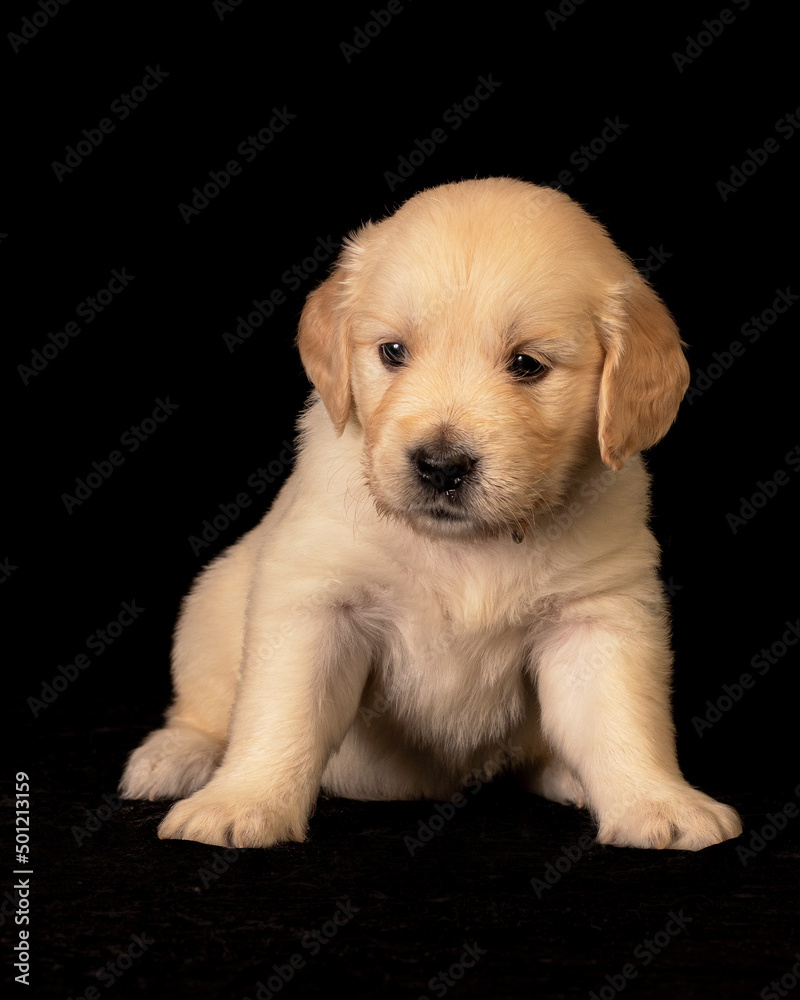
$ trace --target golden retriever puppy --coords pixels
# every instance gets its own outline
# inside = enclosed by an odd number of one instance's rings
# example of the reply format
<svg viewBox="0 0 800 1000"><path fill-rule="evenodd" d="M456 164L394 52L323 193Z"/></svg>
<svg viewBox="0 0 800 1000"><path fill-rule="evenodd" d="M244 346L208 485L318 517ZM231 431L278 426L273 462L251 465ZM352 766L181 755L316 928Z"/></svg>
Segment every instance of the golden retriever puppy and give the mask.
<svg viewBox="0 0 800 1000"><path fill-rule="evenodd" d="M657 442L671 426L690 377L678 332L666 308L599 224L562 192L511 179L484 179L439 186L412 197L389 219L363 227L349 239L331 276L309 296L299 324L299 350L315 391L301 419L297 465L262 523L203 570L187 597L177 626L173 657L174 701L163 728L152 733L129 760L120 788L126 798L180 798L160 825L159 836L243 848L304 839L318 792L358 799L449 798L478 769L500 759L545 797L592 810L601 843L642 848L701 849L741 833L738 814L687 784L678 766L670 704L671 652L657 545L648 528L648 478L639 453Z"/></svg>

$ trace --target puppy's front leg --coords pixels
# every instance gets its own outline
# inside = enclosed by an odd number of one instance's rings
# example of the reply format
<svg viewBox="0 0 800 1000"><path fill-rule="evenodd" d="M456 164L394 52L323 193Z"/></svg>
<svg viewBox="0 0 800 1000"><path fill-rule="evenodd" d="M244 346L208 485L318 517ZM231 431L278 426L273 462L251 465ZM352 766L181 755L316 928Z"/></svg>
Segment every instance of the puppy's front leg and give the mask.
<svg viewBox="0 0 800 1000"><path fill-rule="evenodd" d="M543 635L538 658L538 688L545 736L578 776L598 823L598 842L619 846L697 850L739 835L742 829L737 812L688 785L678 766L670 703L671 656L665 624L659 606L619 596L586 601Z"/></svg>
<svg viewBox="0 0 800 1000"><path fill-rule="evenodd" d="M242 671L229 728L229 742L223 761L207 785L187 799L174 805L159 828L159 838L190 839L214 845L240 847L267 847L286 840L303 841L327 760L338 748L355 715L371 663L372 649L354 606L326 588L311 594L287 593L287 581L272 580L254 588L249 609Z"/></svg>

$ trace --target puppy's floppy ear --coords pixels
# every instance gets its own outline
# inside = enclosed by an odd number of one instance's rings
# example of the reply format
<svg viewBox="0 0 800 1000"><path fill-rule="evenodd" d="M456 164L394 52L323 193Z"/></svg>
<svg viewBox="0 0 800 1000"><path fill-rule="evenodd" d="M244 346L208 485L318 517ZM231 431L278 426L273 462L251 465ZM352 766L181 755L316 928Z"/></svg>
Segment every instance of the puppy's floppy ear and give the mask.
<svg viewBox="0 0 800 1000"><path fill-rule="evenodd" d="M349 328L352 311L358 296L357 280L362 270L365 249L380 227L372 223L367 223L346 238L335 269L329 277L308 296L299 323L297 344L307 375L319 393L337 432L341 434L346 426L353 401L351 393L350 374L351 349Z"/></svg>
<svg viewBox="0 0 800 1000"><path fill-rule="evenodd" d="M620 470L631 455L652 446L664 436L675 419L681 401L690 381L690 371L677 328L666 307L651 287L636 273L614 287L596 316L598 332L606 353L599 398L599 440L602 459L611 469Z"/></svg>
<svg viewBox="0 0 800 1000"><path fill-rule="evenodd" d="M337 432L341 435L347 422L351 405L350 370L350 347L341 300L342 269L338 268L308 296L300 319L297 342L303 365L310 380L318 391Z"/></svg>

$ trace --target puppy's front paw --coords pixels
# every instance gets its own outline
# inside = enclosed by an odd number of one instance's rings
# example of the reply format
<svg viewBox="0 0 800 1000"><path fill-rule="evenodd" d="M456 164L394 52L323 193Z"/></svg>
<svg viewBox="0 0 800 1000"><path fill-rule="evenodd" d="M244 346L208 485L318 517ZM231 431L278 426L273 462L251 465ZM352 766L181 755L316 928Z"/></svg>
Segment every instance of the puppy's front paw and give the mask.
<svg viewBox="0 0 800 1000"><path fill-rule="evenodd" d="M742 824L737 812L732 808L687 785L667 795L626 803L620 802L617 807L604 810L599 815L598 842L615 846L651 849L699 850L738 836L742 833Z"/></svg>
<svg viewBox="0 0 800 1000"><path fill-rule="evenodd" d="M189 798L174 804L160 825L158 835L160 839L183 839L224 847L247 848L267 848L286 841L304 841L306 834L307 816L297 807L272 808L268 800L256 800L251 797L237 796L234 789L216 789L209 785Z"/></svg>

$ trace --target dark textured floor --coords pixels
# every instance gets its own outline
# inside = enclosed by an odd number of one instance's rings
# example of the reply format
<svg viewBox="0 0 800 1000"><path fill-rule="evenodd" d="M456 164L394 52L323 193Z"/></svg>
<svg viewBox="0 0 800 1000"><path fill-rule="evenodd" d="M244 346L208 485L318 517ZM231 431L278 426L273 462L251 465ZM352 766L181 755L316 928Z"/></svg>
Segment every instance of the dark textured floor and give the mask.
<svg viewBox="0 0 800 1000"><path fill-rule="evenodd" d="M766 998L770 982L789 976L800 948L800 821L788 819L772 840L753 841L753 856L737 853L785 804L800 799L785 782L767 790L707 783L703 787L741 809L747 832L743 838L696 853L615 849L593 845L589 816L523 793L507 781L483 786L458 811L427 802L383 804L320 799L308 842L265 851L224 850L190 842L160 842L155 831L167 804L119 801L114 792L122 760L145 731L142 726L120 725L89 732L54 731L36 742L32 799L34 974L30 995L42 997L142 996L235 1000L285 997L431 997L552 998L634 996L658 998Z"/></svg>

